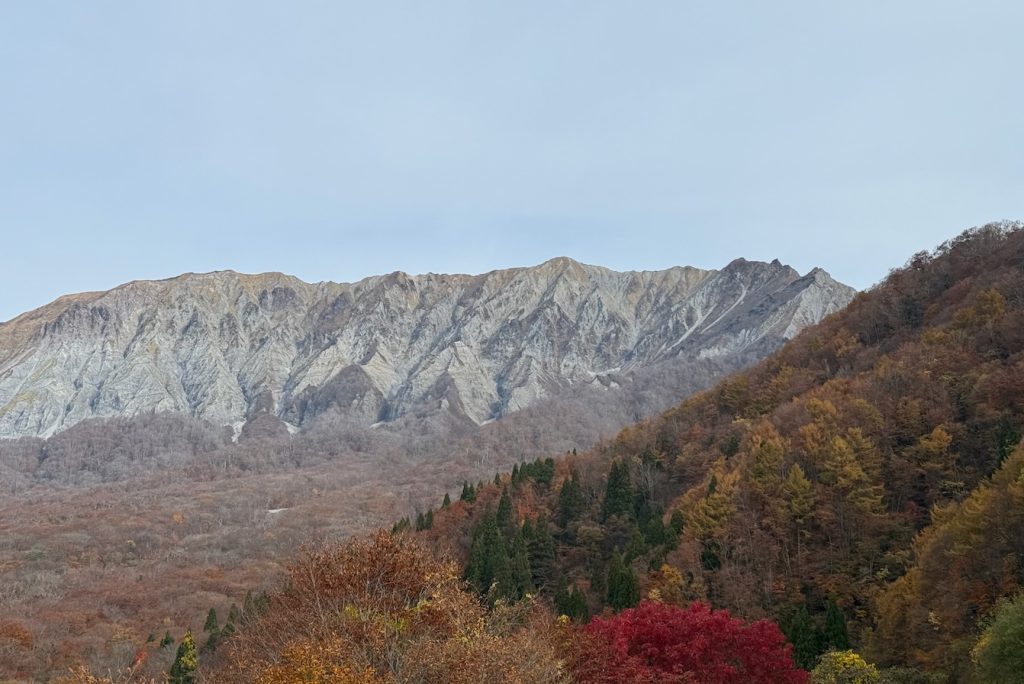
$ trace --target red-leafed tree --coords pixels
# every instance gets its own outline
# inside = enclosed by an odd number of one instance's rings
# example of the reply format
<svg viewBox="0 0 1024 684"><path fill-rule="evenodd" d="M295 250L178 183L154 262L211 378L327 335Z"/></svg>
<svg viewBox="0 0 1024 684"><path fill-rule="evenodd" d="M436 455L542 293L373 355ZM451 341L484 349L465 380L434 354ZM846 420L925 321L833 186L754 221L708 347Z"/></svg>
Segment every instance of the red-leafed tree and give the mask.
<svg viewBox="0 0 1024 684"><path fill-rule="evenodd" d="M647 683L690 682L706 684L803 684L808 681L808 673L797 668L792 659L792 648L776 625L764 620L748 624L731 616L726 610L714 611L706 604L696 603L684 608L651 602L644 602L613 617L594 620L584 628L576 643L572 666L578 681L588 684L623 682Z"/></svg>

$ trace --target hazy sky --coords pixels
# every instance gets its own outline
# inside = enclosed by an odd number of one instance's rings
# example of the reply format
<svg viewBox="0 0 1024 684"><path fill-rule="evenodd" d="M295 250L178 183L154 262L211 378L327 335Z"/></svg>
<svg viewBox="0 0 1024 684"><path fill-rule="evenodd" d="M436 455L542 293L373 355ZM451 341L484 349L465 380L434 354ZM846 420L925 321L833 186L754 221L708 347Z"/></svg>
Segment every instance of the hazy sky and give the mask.
<svg viewBox="0 0 1024 684"><path fill-rule="evenodd" d="M1024 3L983 1L735 2L466 1L283 2L52 2L34 0L0 3L0 321L71 291L108 288L123 281L227 268L250 272L280 269L308 280L350 280L379 272L477 272L565 255L619 269L655 269L677 264L719 267L736 257L783 260L803 272L817 264L856 287L868 286L912 254L989 220L1024 217Z"/></svg>

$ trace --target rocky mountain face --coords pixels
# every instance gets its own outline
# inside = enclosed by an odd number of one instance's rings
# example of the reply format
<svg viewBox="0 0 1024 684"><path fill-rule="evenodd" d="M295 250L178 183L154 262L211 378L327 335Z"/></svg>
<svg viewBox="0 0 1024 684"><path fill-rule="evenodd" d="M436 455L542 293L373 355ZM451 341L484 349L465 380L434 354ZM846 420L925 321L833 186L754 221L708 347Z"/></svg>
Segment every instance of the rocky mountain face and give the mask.
<svg viewBox="0 0 1024 684"><path fill-rule="evenodd" d="M0 437L49 436L86 419L169 411L239 428L248 421L273 415L295 430L329 410L370 425L417 412L447 412L470 424L482 424L535 403L588 385L614 388L623 378L666 361L741 358L768 353L806 326L845 306L855 293L818 268L803 276L783 264L736 260L719 271L680 267L654 272L617 272L560 257L535 267L500 270L481 275L409 275L398 272L353 283L308 283L284 274L244 275L232 272L188 274L164 281L134 281L109 291L68 296L0 325Z"/></svg>

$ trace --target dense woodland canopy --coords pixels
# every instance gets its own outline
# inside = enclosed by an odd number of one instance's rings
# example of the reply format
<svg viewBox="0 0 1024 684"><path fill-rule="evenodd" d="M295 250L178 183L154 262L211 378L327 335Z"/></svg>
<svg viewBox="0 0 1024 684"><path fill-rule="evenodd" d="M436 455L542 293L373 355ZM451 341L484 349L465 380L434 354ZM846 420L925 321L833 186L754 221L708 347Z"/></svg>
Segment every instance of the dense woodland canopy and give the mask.
<svg viewBox="0 0 1024 684"><path fill-rule="evenodd" d="M1024 230L1014 225L992 225L967 232L931 253L921 253L843 311L803 334L753 369L735 375L659 417L622 431L615 440L587 454L552 462L553 475L523 476L523 468L432 517L433 536L439 545L450 539L468 560L467 576L478 587L479 550L490 545L490 566L502 569L487 592L513 598L539 585L561 611L581 618L634 604L644 595L681 606L700 599L744 617L776 619L795 647L797 661L810 670L825 650L855 648L880 667L910 668L953 681L969 681L976 669L970 655L1000 599L1021 592L1024 582L1024 449L1018 448L1024 428ZM505 536L503 545L491 543L495 521ZM512 523L501 523L506 498L511 502Z"/></svg>
<svg viewBox="0 0 1024 684"><path fill-rule="evenodd" d="M392 535L300 558L283 588L269 597L270 610L253 605L247 621L200 662L200 672L234 671L239 681L289 681L266 674L307 661L347 670L334 679L314 673L308 681L404 681L383 655L417 629L418 611L442 606L440 637L472 629L486 654L457 653L436 642L430 649L440 668L485 661L505 664L492 681L615 681L615 667L627 667L634 681L788 681L835 682L1001 682L1020 673L1021 592L1024 587L1024 236L1024 227L1002 223L969 231L930 253L920 253L843 311L804 333L766 361L587 452L525 462L487 482L466 482L459 497L397 523ZM400 600L381 599L367 610L341 577L373 585L353 556L374 553L361 543L408 550L411 565L441 563L445 571L427 573L438 586L412 582ZM535 666L554 669L543 675L512 675L502 650L537 635L548 646ZM667 621L684 633L698 623L736 646L724 659L655 629ZM776 658L798 665L765 669L793 674L760 680L734 670L762 668ZM422 543L457 565L422 556ZM321 589L334 603L328 618L323 612ZM695 662L732 671L693 670ZM412 638L398 651L415 652Z"/></svg>

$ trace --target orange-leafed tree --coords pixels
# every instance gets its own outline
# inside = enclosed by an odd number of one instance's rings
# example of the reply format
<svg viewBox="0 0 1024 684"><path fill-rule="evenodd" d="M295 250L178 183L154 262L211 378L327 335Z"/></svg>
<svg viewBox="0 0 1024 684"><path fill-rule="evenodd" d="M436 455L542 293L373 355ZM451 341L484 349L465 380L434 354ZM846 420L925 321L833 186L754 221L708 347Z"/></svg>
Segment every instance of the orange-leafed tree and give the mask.
<svg viewBox="0 0 1024 684"><path fill-rule="evenodd" d="M389 682L564 681L557 650L556 626L550 613L529 600L513 606L499 604L489 612L462 584L456 564L437 558L411 535L392 535L381 532L370 538L352 540L342 545L307 551L289 568L283 588L270 595L268 608L227 641L225 661L210 676L214 681L232 683L283 684L287 682Z"/></svg>

